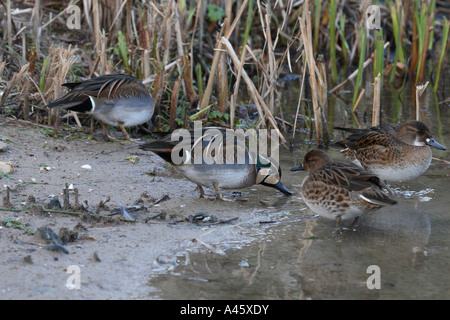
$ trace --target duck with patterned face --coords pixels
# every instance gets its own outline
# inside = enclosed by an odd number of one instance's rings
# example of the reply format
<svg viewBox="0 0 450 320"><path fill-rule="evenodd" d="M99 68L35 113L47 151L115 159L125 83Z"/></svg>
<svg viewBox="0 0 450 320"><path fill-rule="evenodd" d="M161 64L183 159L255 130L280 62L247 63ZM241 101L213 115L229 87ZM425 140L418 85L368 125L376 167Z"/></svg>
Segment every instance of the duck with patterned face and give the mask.
<svg viewBox="0 0 450 320"><path fill-rule="evenodd" d="M222 196L221 189L243 189L258 184L273 188L288 196L292 194L281 182L281 169L273 159L249 152L247 146L235 140L227 142L225 128L203 128L201 137L196 137L192 130L190 135L192 139L187 148L182 148L180 142L171 140L171 135L167 135L161 139L141 145L140 149L153 152L170 164L187 179L197 184L200 197L207 197L202 187L214 187L216 194L212 199L231 200ZM231 154L235 157L229 161L215 161L222 156L226 157ZM220 140L221 144L214 151L210 152L211 146ZM174 155L182 160L174 162ZM199 162L194 160L200 154ZM243 156L238 159L238 155Z"/></svg>
<svg viewBox="0 0 450 320"><path fill-rule="evenodd" d="M140 125L149 121L153 115L155 106L151 95L148 89L137 79L131 76L120 74L113 74L111 75L104 75L81 82L75 83L67 83L62 85L72 90L63 96L51 102L47 107L52 108L59 108L67 110L89 114L100 122L109 139L114 139L108 130L106 126L120 127L126 140L131 140L125 128Z"/></svg>

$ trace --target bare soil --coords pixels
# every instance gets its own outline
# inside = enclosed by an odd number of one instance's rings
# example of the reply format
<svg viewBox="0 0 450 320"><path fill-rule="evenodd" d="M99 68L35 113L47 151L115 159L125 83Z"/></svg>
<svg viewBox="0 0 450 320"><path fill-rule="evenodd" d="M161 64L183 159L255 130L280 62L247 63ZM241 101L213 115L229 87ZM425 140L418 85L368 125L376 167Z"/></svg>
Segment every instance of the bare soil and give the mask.
<svg viewBox="0 0 450 320"><path fill-rule="evenodd" d="M148 283L152 276L168 271L181 261L187 261L192 250L223 254L221 248L227 245L239 246L262 232L258 219L263 219L264 213L284 205L288 198L261 185L241 191L242 195L233 203L198 198L196 185L183 178L170 166L153 153L140 150L137 142L122 141L120 131L115 141L107 141L101 131L91 134L85 130L69 128L60 132L56 139L48 128L0 117L0 141L6 145L6 150L0 153L0 161L11 162L15 172L0 176L0 187L3 204L0 213L0 299L145 299L154 289ZM75 284L71 264L80 269L80 289L70 289L70 284ZM121 221L120 204L133 218L143 222ZM69 201L64 209L64 190L68 187ZM9 200L5 199L7 194L6 185L10 188ZM76 202L74 189L78 189L78 204ZM4 210L7 205L15 211ZM40 231L47 230L51 235L44 234ZM65 212L78 212L77 216Z"/></svg>

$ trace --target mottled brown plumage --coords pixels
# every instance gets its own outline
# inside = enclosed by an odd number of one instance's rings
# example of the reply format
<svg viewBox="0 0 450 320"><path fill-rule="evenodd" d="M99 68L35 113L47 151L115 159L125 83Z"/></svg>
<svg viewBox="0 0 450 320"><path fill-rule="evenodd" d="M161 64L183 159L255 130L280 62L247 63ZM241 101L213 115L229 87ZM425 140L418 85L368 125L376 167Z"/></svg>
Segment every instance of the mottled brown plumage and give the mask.
<svg viewBox="0 0 450 320"><path fill-rule="evenodd" d="M365 129L356 129L336 127L335 129L344 130L352 134L344 140L335 144L344 148L341 152L350 160L367 170L371 171L385 181L406 181L414 178L424 173L428 168L431 162L432 154L430 146L442 150L446 149L434 140L429 129L423 122L415 121L409 121L403 124L399 125L386 124Z"/></svg>
<svg viewBox="0 0 450 320"><path fill-rule="evenodd" d="M356 165L351 163L334 163L324 151L320 150L311 150L305 156L302 165L291 169L291 171L305 170L308 174L304 179L302 185L302 197L305 202L312 211L319 215L327 218L336 220L336 227L338 228L341 219L353 219L355 223L357 219L364 212L376 210L384 206L398 203L386 195L382 190L382 186L378 177L372 173L367 171Z"/></svg>

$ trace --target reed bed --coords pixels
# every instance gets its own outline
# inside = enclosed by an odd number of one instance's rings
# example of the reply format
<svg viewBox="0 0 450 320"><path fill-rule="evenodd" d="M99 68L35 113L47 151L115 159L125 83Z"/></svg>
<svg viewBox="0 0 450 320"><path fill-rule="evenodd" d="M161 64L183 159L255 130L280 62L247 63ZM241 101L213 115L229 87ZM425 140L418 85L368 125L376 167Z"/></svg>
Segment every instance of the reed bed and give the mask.
<svg viewBox="0 0 450 320"><path fill-rule="evenodd" d="M62 94L61 84L110 73L125 73L139 78L151 90L156 106L155 117L146 129L161 132L190 127L195 119L208 124L230 127L259 127L275 129L283 143L286 129L297 130L299 117L313 122L304 121L304 126L315 133L317 145L329 142L327 94L337 94L345 86L352 85L354 93L349 111L356 111L366 91L360 84L370 76L375 85L373 121L379 121L383 83L394 84L407 78L415 85L428 81L432 82L434 91L438 91L442 68L445 68L450 9L444 1L390 0L379 2L381 29L368 29L366 10L371 1L340 0L284 1L263 2L259 0L169 1L139 1L117 0L67 1L55 2L6 0L0 3L0 36L6 40L0 43L0 114L39 124L60 127L60 115L50 113L44 105ZM302 113L293 119L285 118L280 107L280 77L291 74L300 74L300 92L297 110ZM73 113L64 122L84 126L89 119L80 119ZM434 58L430 50L438 50L436 68L426 68ZM258 116L252 118L253 104ZM71 28L78 21L80 28Z"/></svg>

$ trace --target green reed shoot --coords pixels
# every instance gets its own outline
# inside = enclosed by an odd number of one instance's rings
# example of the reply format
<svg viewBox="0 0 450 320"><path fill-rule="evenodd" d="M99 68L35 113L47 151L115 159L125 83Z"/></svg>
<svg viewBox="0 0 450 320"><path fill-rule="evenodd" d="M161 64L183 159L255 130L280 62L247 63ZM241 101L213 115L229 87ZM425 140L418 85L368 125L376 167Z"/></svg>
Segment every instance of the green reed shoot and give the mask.
<svg viewBox="0 0 450 320"><path fill-rule="evenodd" d="M335 26L336 4L336 0L331 0L330 5L330 48L331 78L333 82L337 82L337 69L336 62L335 33Z"/></svg>
<svg viewBox="0 0 450 320"><path fill-rule="evenodd" d="M314 0L315 8L314 27L314 41L313 48L314 52L317 52L317 50L319 42L320 20L321 12L321 0ZM330 20L330 22L331 24L331 21L335 21L334 20Z"/></svg>
<svg viewBox="0 0 450 320"><path fill-rule="evenodd" d="M431 19L431 26L434 26L435 20L436 2L436 0L432 0L431 5L431 15L430 13ZM428 45L428 50L432 50L433 49L434 39L434 29L433 27L430 31Z"/></svg>
<svg viewBox="0 0 450 320"><path fill-rule="evenodd" d="M440 73L442 65L446 50L446 46L448 41L449 29L449 22L444 16L444 22L442 38L442 42L440 56L439 60L437 73L434 85L434 91L436 92L438 88L439 79L440 77Z"/></svg>
<svg viewBox="0 0 450 320"><path fill-rule="evenodd" d="M402 15L402 11L397 9L395 5L391 3L391 14L393 26L394 37L396 45L396 50L395 52L393 68L392 68L389 80L391 82L395 81L395 76L396 72L397 62L405 63L405 59L403 47L403 44L401 40L402 26L401 28Z"/></svg>
<svg viewBox="0 0 450 320"><path fill-rule="evenodd" d="M204 89L203 82L202 69L200 63L197 63L195 69L197 76L197 84L198 88L199 100L203 97Z"/></svg>
<svg viewBox="0 0 450 320"><path fill-rule="evenodd" d="M346 64L348 60L348 53L350 50L348 43L346 40L345 35L345 27L346 19L345 14L342 14L340 17L340 27L338 32L341 39L341 45L343 53L343 57Z"/></svg>
<svg viewBox="0 0 450 320"><path fill-rule="evenodd" d="M127 44L126 39L123 33L119 30L118 33L119 50L122 57L122 58L126 71L129 72L131 71L130 68L128 61L128 57Z"/></svg>
<svg viewBox="0 0 450 320"><path fill-rule="evenodd" d="M373 78L374 78L380 74L380 80L382 84L383 82L384 58L384 46L383 33L383 29L379 29L379 30L375 32L375 38L374 36L375 46L375 50L374 69Z"/></svg>
<svg viewBox="0 0 450 320"><path fill-rule="evenodd" d="M362 38L361 48L358 66L358 71L355 86L353 99L352 104L352 110L357 100L359 92L359 87L361 86L362 80L363 66L365 58L366 52L367 33L364 27L361 27L359 31L359 36L360 40Z"/></svg>
<svg viewBox="0 0 450 320"><path fill-rule="evenodd" d="M41 74L39 86L40 91L43 93L45 89L45 82L46 70L48 66L50 58L48 57L47 56L44 60L42 69L41 70Z"/></svg>
<svg viewBox="0 0 450 320"><path fill-rule="evenodd" d="M419 51L418 56L418 63L416 71L416 83L422 82L423 74L423 70L426 56L426 52L428 45L427 41L429 33L428 29L429 25L430 17L429 18L430 8L425 4L427 3L422 3L422 7L420 1L416 0L416 9L414 13L417 25L418 37L418 47Z"/></svg>

